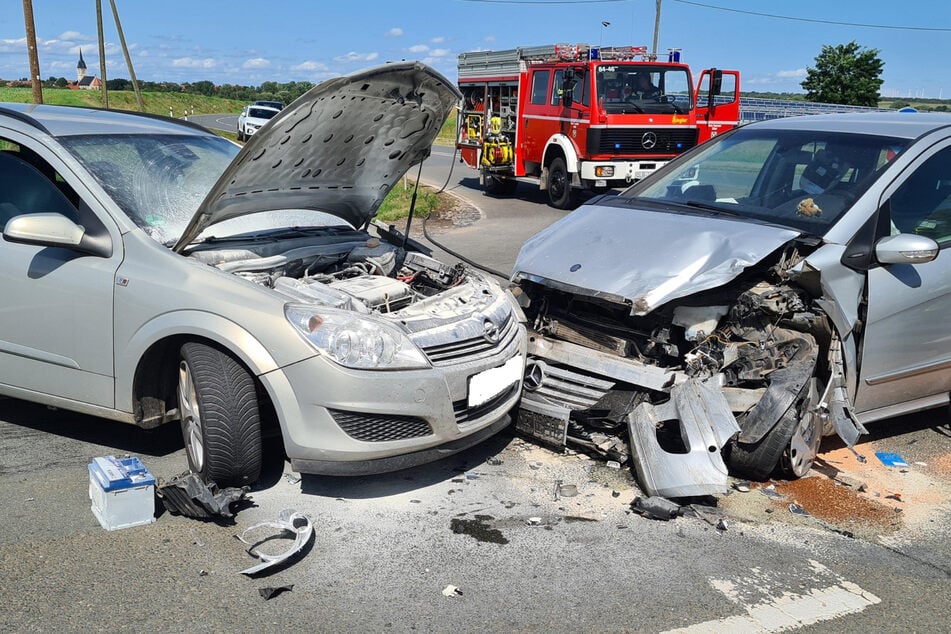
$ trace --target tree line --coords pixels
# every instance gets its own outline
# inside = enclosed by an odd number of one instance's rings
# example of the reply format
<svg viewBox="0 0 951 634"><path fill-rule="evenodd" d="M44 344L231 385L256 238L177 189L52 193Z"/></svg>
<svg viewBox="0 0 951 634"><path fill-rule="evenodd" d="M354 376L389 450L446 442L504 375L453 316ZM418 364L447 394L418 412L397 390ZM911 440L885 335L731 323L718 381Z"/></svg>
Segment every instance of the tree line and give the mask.
<svg viewBox="0 0 951 634"><path fill-rule="evenodd" d="M266 100L273 100L290 103L316 85L306 81L292 81L284 83L270 81L264 82L259 86L248 86L229 84L218 85L206 80L184 83L143 81L139 80L139 88L144 92L168 92L207 96L243 101ZM131 81L125 78L113 78L106 81L106 86L109 91L129 91L133 89ZM64 77L50 77L42 83L44 88L66 88L71 82ZM29 83L29 78L22 78L19 83Z"/></svg>

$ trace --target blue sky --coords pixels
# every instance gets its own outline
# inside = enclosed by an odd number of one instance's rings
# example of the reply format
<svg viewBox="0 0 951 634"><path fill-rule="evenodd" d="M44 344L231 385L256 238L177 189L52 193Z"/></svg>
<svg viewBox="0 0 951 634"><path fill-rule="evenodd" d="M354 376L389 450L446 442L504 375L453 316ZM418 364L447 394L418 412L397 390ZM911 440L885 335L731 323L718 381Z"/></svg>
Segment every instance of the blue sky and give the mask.
<svg viewBox="0 0 951 634"><path fill-rule="evenodd" d="M358 2L319 0L115 0L138 78L146 80L186 82L199 80L250 85L266 81L321 80L393 60L419 59L454 79L456 58L460 52L562 42L613 45L652 45L656 0L362 0ZM799 84L823 46L857 41L862 47L878 49L884 64L883 96L951 98L951 1L905 2L875 0L662 0L659 51L672 47L683 49L683 59L696 70L711 66L741 69L744 90L803 92ZM100 74L94 0L33 0L41 76L74 79L80 46L91 74ZM29 75L21 0L4 0L0 20L0 79L17 79ZM128 77L108 0L102 0L108 77ZM751 14L771 14L796 20Z"/></svg>

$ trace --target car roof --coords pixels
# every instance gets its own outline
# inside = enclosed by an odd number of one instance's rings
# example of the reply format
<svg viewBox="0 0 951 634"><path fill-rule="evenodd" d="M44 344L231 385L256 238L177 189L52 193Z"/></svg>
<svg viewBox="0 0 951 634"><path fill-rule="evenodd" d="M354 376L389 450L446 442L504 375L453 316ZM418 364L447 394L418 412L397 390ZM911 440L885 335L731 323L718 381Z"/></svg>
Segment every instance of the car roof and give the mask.
<svg viewBox="0 0 951 634"><path fill-rule="evenodd" d="M795 116L749 124L757 129L786 129L819 130L834 132L871 134L901 138L914 139L938 129L951 126L951 114L945 113L864 112Z"/></svg>
<svg viewBox="0 0 951 634"><path fill-rule="evenodd" d="M0 117L4 116L16 119L56 137L79 135L118 134L180 134L193 135L197 133L213 134L196 124L152 114L93 108L15 103L0 103Z"/></svg>

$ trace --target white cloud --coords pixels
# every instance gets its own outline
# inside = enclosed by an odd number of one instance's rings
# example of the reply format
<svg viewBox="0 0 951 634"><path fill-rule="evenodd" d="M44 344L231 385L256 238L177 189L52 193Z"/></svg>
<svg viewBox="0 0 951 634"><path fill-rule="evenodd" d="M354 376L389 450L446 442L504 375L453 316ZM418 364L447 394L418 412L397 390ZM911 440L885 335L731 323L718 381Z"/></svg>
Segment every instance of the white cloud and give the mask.
<svg viewBox="0 0 951 634"><path fill-rule="evenodd" d="M421 53L429 51L429 46L422 44L418 44L410 47L408 51L412 53Z"/></svg>
<svg viewBox="0 0 951 634"><path fill-rule="evenodd" d="M443 49L432 49L430 52L430 56L437 58L446 57L452 52L448 49Z"/></svg>
<svg viewBox="0 0 951 634"><path fill-rule="evenodd" d="M497 40L496 39L494 35L488 35L483 38L483 42L484 41L488 43L493 43Z"/></svg>
<svg viewBox="0 0 951 634"><path fill-rule="evenodd" d="M399 37L403 35L403 30L398 27L394 27L389 30L386 34L387 37Z"/></svg>
<svg viewBox="0 0 951 634"><path fill-rule="evenodd" d="M431 42L435 44L439 44L445 42L447 38L443 36L438 36L431 39Z"/></svg>
<svg viewBox="0 0 951 634"><path fill-rule="evenodd" d="M247 60L242 64L242 68L249 69L254 69L265 68L270 66L270 61L264 58L257 57L259 58L252 58Z"/></svg>
<svg viewBox="0 0 951 634"><path fill-rule="evenodd" d="M215 68L217 64L215 60L211 58L200 59L196 59L188 57L174 59L172 62L172 67L183 68L201 68L206 69Z"/></svg>
<svg viewBox="0 0 951 634"><path fill-rule="evenodd" d="M776 73L776 77L784 79L791 78L804 78L807 74L807 70L803 68L792 70L783 70Z"/></svg>
<svg viewBox="0 0 951 634"><path fill-rule="evenodd" d="M329 68L324 64L319 62L311 61L305 61L300 64L289 67L294 71L325 71Z"/></svg>
<svg viewBox="0 0 951 634"><path fill-rule="evenodd" d="M93 41L96 39L91 36L87 35L77 31L66 31L59 35L57 39L61 40L80 41Z"/></svg>
<svg viewBox="0 0 951 634"><path fill-rule="evenodd" d="M367 62L375 60L379 56L377 52L363 53L359 53L351 51L344 55L335 57L333 61L342 62Z"/></svg>

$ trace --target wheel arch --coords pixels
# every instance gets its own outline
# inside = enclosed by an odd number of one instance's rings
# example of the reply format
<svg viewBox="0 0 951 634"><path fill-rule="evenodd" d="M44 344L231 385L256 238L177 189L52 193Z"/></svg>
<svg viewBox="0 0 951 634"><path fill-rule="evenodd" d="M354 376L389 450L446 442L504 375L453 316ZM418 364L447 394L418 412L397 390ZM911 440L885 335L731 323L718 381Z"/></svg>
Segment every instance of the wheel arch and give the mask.
<svg viewBox="0 0 951 634"><path fill-rule="evenodd" d="M166 404L175 402L176 373L181 345L190 340L217 347L233 355L261 385L258 376L277 369L278 365L264 345L238 324L216 315L195 311L180 311L162 315L148 322L140 328L126 346L122 355L117 355L115 396L117 409L133 413L137 424L144 427L153 427L166 422L165 413L169 408Z"/></svg>
<svg viewBox="0 0 951 634"><path fill-rule="evenodd" d="M543 166L547 168L556 157L560 156L564 158L567 170L571 174L577 174L579 171L579 162L577 150L573 143L566 135L560 134L556 134L549 138L546 145L543 157Z"/></svg>

